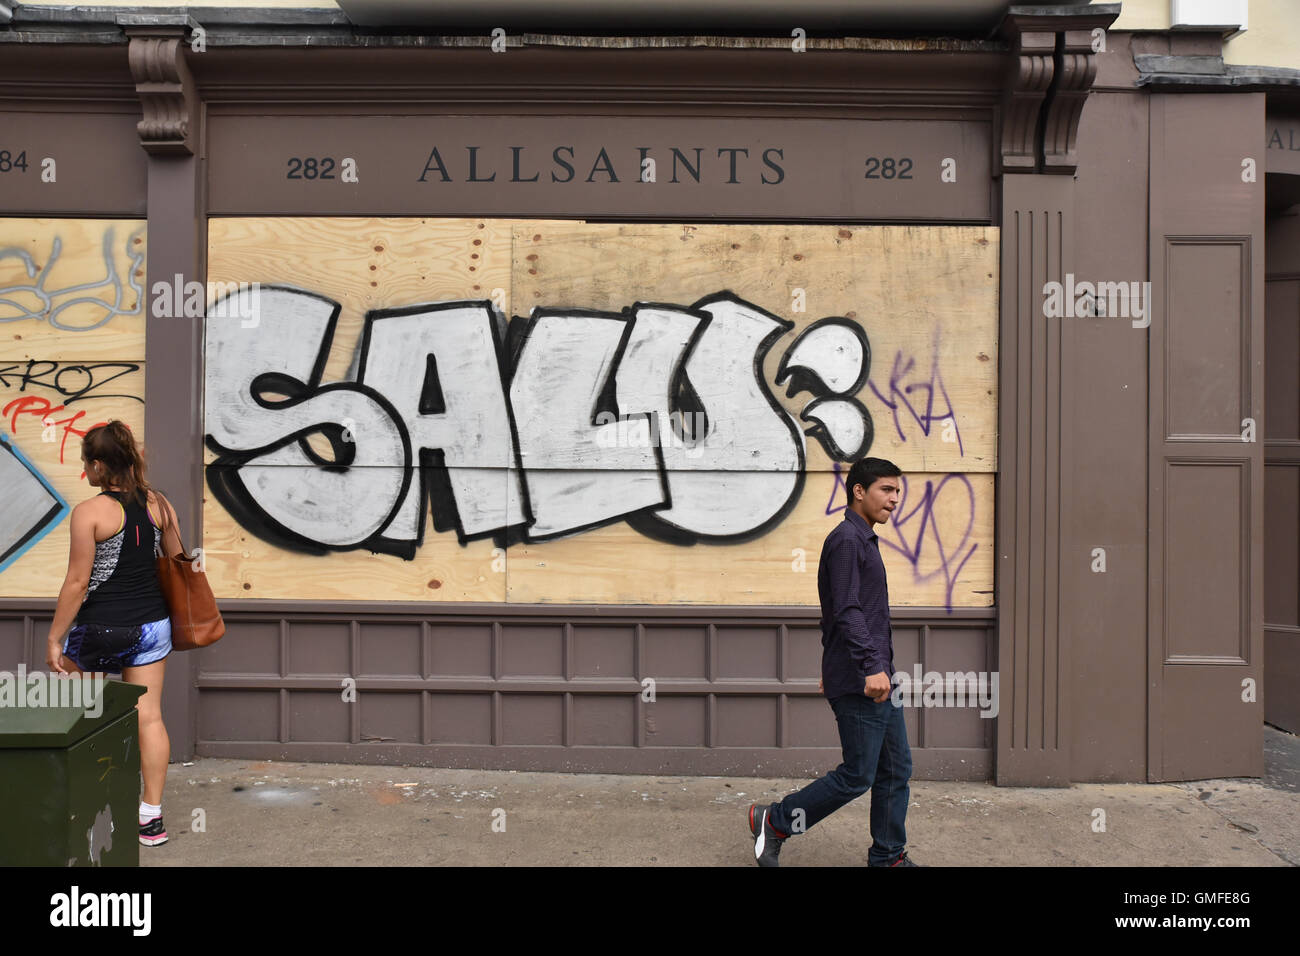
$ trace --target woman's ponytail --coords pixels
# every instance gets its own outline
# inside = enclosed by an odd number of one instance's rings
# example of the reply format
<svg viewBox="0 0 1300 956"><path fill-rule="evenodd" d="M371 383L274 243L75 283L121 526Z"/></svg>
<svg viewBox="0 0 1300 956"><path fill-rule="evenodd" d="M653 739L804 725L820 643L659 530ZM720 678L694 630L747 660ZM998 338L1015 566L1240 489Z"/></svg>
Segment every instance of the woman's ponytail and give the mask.
<svg viewBox="0 0 1300 956"><path fill-rule="evenodd" d="M83 456L88 461L99 461L103 467L103 472L99 477L101 486L117 485L131 498L145 506L150 488L145 476L146 468L144 458L129 428L121 421L116 419L88 430L83 439Z"/></svg>

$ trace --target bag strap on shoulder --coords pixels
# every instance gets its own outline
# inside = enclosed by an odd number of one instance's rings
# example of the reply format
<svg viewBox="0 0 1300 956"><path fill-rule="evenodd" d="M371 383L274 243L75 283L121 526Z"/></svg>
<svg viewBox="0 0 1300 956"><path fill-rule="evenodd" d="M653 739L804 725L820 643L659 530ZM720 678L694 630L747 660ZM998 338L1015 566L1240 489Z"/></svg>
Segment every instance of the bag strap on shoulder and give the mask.
<svg viewBox="0 0 1300 956"><path fill-rule="evenodd" d="M164 525L160 528L165 539L167 528L171 523L169 517L171 510L170 504L160 491L155 490L155 494L159 500L160 506L160 510ZM180 535L179 528L176 529L178 541L181 546L181 556L185 555L184 545ZM165 551L165 540L162 544Z"/></svg>

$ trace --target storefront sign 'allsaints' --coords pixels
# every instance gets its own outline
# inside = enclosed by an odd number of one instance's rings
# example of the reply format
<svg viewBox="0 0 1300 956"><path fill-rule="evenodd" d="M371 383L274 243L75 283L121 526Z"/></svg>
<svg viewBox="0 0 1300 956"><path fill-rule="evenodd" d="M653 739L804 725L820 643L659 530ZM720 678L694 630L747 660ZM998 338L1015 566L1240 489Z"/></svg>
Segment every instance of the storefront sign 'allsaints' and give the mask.
<svg viewBox="0 0 1300 956"><path fill-rule="evenodd" d="M431 148L418 182L492 183L500 180L515 183L567 183L576 181L617 183L626 181L648 183L659 181L659 159L652 154L652 147L614 149L601 146L592 153L578 154L574 146L558 145L547 151L525 146L510 146L506 156L477 145L467 145L465 157L449 152L450 166L437 145ZM780 163L785 151L780 147L754 148L733 146L714 149L669 147L668 155L662 158L665 182L713 182L738 185L756 180L767 186L781 184L786 174Z"/></svg>

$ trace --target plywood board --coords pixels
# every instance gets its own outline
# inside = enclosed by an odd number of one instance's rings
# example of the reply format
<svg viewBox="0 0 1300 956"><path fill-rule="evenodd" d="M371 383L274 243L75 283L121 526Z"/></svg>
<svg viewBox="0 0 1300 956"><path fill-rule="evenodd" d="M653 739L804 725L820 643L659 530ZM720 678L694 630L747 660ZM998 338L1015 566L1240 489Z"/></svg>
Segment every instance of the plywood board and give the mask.
<svg viewBox="0 0 1300 956"><path fill-rule="evenodd" d="M0 429L11 450L0 455L9 465L25 461L26 468L6 473L5 504L0 520L0 540L18 540L37 527L48 505L39 496L25 495L45 483L68 509L100 492L85 481L80 461L81 437L91 427L118 418L144 443L144 364L131 361L72 363L71 362L0 361ZM67 571L69 538L65 511L40 530L43 534L11 555L6 567L0 571L0 597L56 597ZM79 333L62 333L66 341ZM150 451L145 444L146 462Z"/></svg>
<svg viewBox="0 0 1300 956"><path fill-rule="evenodd" d="M82 362L145 360L146 223L138 220L92 220L0 218L0 361L51 360Z"/></svg>
<svg viewBox="0 0 1300 956"><path fill-rule="evenodd" d="M908 476L908 501L882 534L893 579L893 604L987 607L992 597L992 516L996 407L996 228L591 225L577 221L214 219L210 227L210 282L262 284L264 307L249 328L208 323L207 434L225 449L204 506L209 573L219 597L642 603L814 604L817 553L843 498L828 503L848 441L820 440L811 426L821 417L831 437L854 439L853 413L831 420L827 405L865 409L875 429L869 453L896 461ZM709 412L709 436L724 452L692 464L686 448L595 448L581 413L609 400L596 386L614 380L617 407L657 402L688 338L699 362L686 366L688 388ZM437 500L438 531L425 515L423 539L389 533L404 520L417 527L416 498L400 480L422 443L400 433L443 409L414 412L415 398L435 404L456 390L427 388L460 378L497 402L474 406L473 427L447 477L456 491ZM508 382L472 356L492 349L491 337L461 338L424 371L428 340L460 326L487 329L492 309L515 317L506 344ZM372 310L405 310L409 331L389 340L387 366L361 355L365 315ZM528 521L528 541L497 551L482 530ZM776 384L782 358L805 369L792 396ZM433 311L428 305L486 301L484 316ZM355 456L349 468L326 474L336 454ZM300 385L316 378L328 387L308 395ZM498 428L508 402L512 435Z"/></svg>

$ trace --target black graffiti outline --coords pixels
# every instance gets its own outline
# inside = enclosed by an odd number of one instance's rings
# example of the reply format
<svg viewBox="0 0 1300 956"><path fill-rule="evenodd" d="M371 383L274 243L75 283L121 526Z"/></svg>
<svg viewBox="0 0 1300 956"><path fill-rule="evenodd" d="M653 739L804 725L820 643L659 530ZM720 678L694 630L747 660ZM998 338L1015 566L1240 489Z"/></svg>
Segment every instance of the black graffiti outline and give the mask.
<svg viewBox="0 0 1300 956"><path fill-rule="evenodd" d="M817 439L831 458L841 461L852 461L866 454L874 442L874 422L867 408L856 396L869 380L871 351L869 339L861 325L844 316L829 316L810 324L786 349L778 365L775 382L779 387L788 377L787 398L793 398L800 390L818 396L800 410L800 419L806 422L813 421L812 411L825 402L836 401L851 405L857 409L864 421L864 437L856 450L843 450L822 422L816 421L805 433L808 437ZM847 328L857 338L863 353L863 361L857 378L851 386L841 391L834 390L812 369L800 365L790 366L790 358L803 339L818 329L830 325Z"/></svg>
<svg viewBox="0 0 1300 956"><path fill-rule="evenodd" d="M296 442L310 457L327 470L345 471L349 465L326 463L310 449L306 439L314 433L324 433L336 449L343 443L335 444L337 434L325 431L324 426L338 423L321 423L310 425L257 448L235 450L224 447L209 434L205 436L206 445L220 457L206 467L207 483L214 496L241 525L263 540L287 550L319 556L330 552L362 549L405 556L399 551L386 550L381 533L396 517L412 478L410 438L405 424L390 401L371 386L353 382L321 383L341 311L341 304L323 295L285 285L263 285L262 289L280 290L307 296L329 304L331 309L309 380L305 383L279 372L262 373L250 382L251 397L256 404L268 409L292 407L318 395L334 391L359 392L375 401L391 419L399 434L403 447L402 484L392 509L376 531L361 542L345 545L327 545L289 529L262 508L240 477L239 470L252 460ZM271 389L288 392L289 397L276 401L268 401L258 393ZM237 290L218 300L213 306L241 293ZM415 550L411 548L407 560L413 559Z"/></svg>
<svg viewBox="0 0 1300 956"><path fill-rule="evenodd" d="M820 395L855 395L864 387L869 377L871 354L869 339L860 324L844 316L828 316L809 324L787 347L778 365L775 382L779 387L788 377L790 381L786 397L793 398L800 390ZM843 390L835 390L822 380L816 370L801 365L789 366L790 358L801 342L816 331L825 326L839 326L845 328L858 340L863 352L863 364L853 385Z"/></svg>
<svg viewBox="0 0 1300 956"><path fill-rule="evenodd" d="M814 422L805 433L808 437L817 439L833 460L852 462L866 454L870 449L874 441L874 428L873 421L867 409L856 397L835 395L816 398L805 406L800 413L801 420ZM850 405L856 408L863 418L864 422L863 438L858 447L851 451L842 449L823 422L814 420L815 416L810 415L817 407L826 402L836 402Z"/></svg>
<svg viewBox="0 0 1300 956"><path fill-rule="evenodd" d="M656 514L640 515L628 519L628 525L647 537L667 543L690 546L700 542L719 544L728 543L741 543L762 537L784 520L797 504L806 479L804 443L799 429L792 416L777 399L762 374L764 360L776 342L794 328L794 323L779 317L737 296L729 290L723 290L698 300L689 307L703 312L705 306L720 302L726 302L752 310L773 321L776 325L760 342L753 358L752 371L763 395L791 435L797 455L796 479L791 491L780 509L764 522L748 530L732 534L712 535L689 531L667 521ZM699 339L693 339L683 357L678 374L685 381L685 366ZM676 395L682 382L670 383L669 395Z"/></svg>

